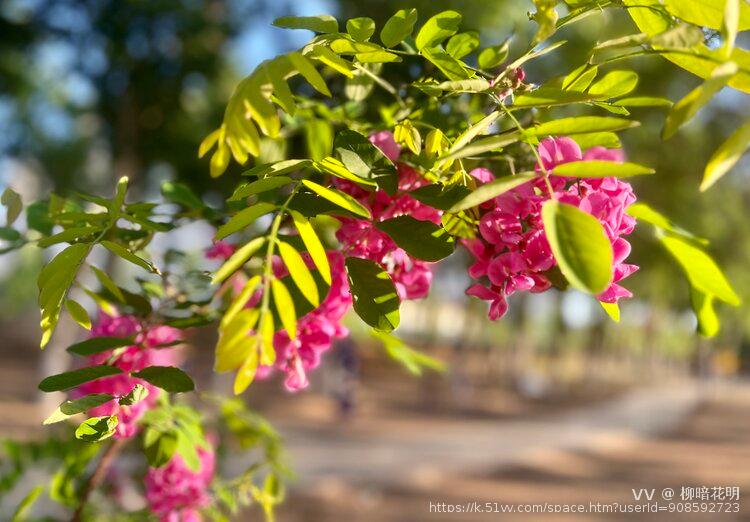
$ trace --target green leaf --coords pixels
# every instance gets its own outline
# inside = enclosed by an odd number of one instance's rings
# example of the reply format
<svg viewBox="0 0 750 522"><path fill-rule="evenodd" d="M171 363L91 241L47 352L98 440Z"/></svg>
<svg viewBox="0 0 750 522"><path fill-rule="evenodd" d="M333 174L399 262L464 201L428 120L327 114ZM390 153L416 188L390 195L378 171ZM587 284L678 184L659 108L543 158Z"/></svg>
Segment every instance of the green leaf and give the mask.
<svg viewBox="0 0 750 522"><path fill-rule="evenodd" d="M350 171L342 162L335 158L331 157L327 157L314 164L315 168L321 172L362 185L370 187L377 187L376 183L370 180L364 178ZM356 154L351 151L343 151L346 153ZM365 168L367 168L365 163Z"/></svg>
<svg viewBox="0 0 750 522"><path fill-rule="evenodd" d="M122 371L117 367L102 365L91 366L78 369L47 377L41 381L38 387L42 392L48 392L61 391L76 387L84 383L105 377L122 373Z"/></svg>
<svg viewBox="0 0 750 522"><path fill-rule="evenodd" d="M228 201L240 201L250 196L276 189L287 185L293 182L294 180L286 176L272 176L241 185L236 189Z"/></svg>
<svg viewBox="0 0 750 522"><path fill-rule="evenodd" d="M111 437L115 432L118 423L118 419L117 415L110 415L112 416L93 417L81 423L75 431L75 438L88 442L99 442Z"/></svg>
<svg viewBox="0 0 750 522"><path fill-rule="evenodd" d="M404 215L376 223L376 227L386 233L398 246L417 259L434 262L438 261L452 254L454 250L454 239L441 227L429 221L420 221L408 215Z"/></svg>
<svg viewBox="0 0 750 522"><path fill-rule="evenodd" d="M278 241L279 253L292 279L304 296L316 309L320 303L320 299L317 286L301 255L289 244L282 241Z"/></svg>
<svg viewBox="0 0 750 522"><path fill-rule="evenodd" d="M158 468L166 464L170 461L176 450L178 436L174 431L170 430L163 431L152 428L147 428L144 433L144 453L149 466L154 468Z"/></svg>
<svg viewBox="0 0 750 522"><path fill-rule="evenodd" d="M165 181L161 186L161 193L165 200L182 206L189 209L201 209L205 208L205 205L198 195L187 185L179 182Z"/></svg>
<svg viewBox="0 0 750 522"><path fill-rule="evenodd" d="M574 135L572 137L583 151L593 147L599 146L607 148L622 148L622 145L616 133L609 132L596 132L592 133L586 133Z"/></svg>
<svg viewBox="0 0 750 522"><path fill-rule="evenodd" d="M491 69L499 66L508 58L510 41L508 38L506 41L499 45L486 48L479 53L478 62L480 69Z"/></svg>
<svg viewBox="0 0 750 522"><path fill-rule="evenodd" d="M717 314L714 308L714 297L698 291L691 287L690 294L691 302L691 306L696 316L697 322L697 332L701 335L707 337L714 337L720 331L720 322Z"/></svg>
<svg viewBox="0 0 750 522"><path fill-rule="evenodd" d="M347 31L354 40L361 42L367 41L374 34L375 28L375 22L370 18L366 17L352 18L346 22Z"/></svg>
<svg viewBox="0 0 750 522"><path fill-rule="evenodd" d="M747 3L742 0L725 0L721 32L724 42L721 50L726 58L730 58L735 45L736 40L739 30L741 2L748 8ZM747 17L750 21L750 12L748 12Z"/></svg>
<svg viewBox="0 0 750 522"><path fill-rule="evenodd" d="M451 80L458 81L467 79L472 76L472 72L465 67L463 63L444 51L434 48L424 48L421 52L425 58L435 65L445 76Z"/></svg>
<svg viewBox="0 0 750 522"><path fill-rule="evenodd" d="M121 397L118 401L119 405L124 406L131 406L138 403L147 398L149 394L149 390L141 384L136 384L131 391L127 394Z"/></svg>
<svg viewBox="0 0 750 522"><path fill-rule="evenodd" d="M564 78L561 87L564 90L570 90L582 92L588 88L598 73L598 67L588 64L584 64L573 71Z"/></svg>
<svg viewBox="0 0 750 522"><path fill-rule="evenodd" d="M82 227L74 227L66 229L56 234L39 240L37 244L41 248L46 248L57 243L66 242L71 243L76 240L82 240L96 233L101 232L102 228L95 226L84 226Z"/></svg>
<svg viewBox="0 0 750 522"><path fill-rule="evenodd" d="M395 13L384 25L380 34L380 38L383 44L387 48L391 48L400 43L406 38L412 34L413 28L417 18L417 9L402 9Z"/></svg>
<svg viewBox="0 0 750 522"><path fill-rule="evenodd" d="M334 33L338 32L338 22L333 16L325 14L310 16L289 16L277 18L273 21L273 25L281 28L292 29L301 29L308 30L319 33Z"/></svg>
<svg viewBox="0 0 750 522"><path fill-rule="evenodd" d="M242 173L243 176L255 176L259 178L268 178L273 176L277 176L304 169L312 165L312 160L308 159L291 159L258 165Z"/></svg>
<svg viewBox="0 0 750 522"><path fill-rule="evenodd" d="M309 180L302 180L302 183L308 188L325 199L346 210L366 219L371 219L370 211L356 200L347 194L335 189L322 186Z"/></svg>
<svg viewBox="0 0 750 522"><path fill-rule="evenodd" d="M24 522L27 518L27 514L45 488L43 485L36 486L22 499L11 518L9 522Z"/></svg>
<svg viewBox="0 0 750 522"><path fill-rule="evenodd" d="M542 123L532 128L526 130L524 134L538 136L563 136L587 133L604 132L614 132L639 126L639 122L622 118L593 116L585 116L581 117L575 117L563 118Z"/></svg>
<svg viewBox="0 0 750 522"><path fill-rule="evenodd" d="M710 77L700 86L696 88L678 102L674 104L667 116L662 134L662 139L667 139L674 135L680 127L692 119L699 109L710 101L715 94L719 92L738 71L737 65L733 62L726 62L716 67L712 72Z"/></svg>
<svg viewBox="0 0 750 522"><path fill-rule="evenodd" d="M193 380L183 371L176 367L170 366L150 366L140 371L130 374L134 377L142 379L170 393L176 393L193 391L195 387Z"/></svg>
<svg viewBox="0 0 750 522"><path fill-rule="evenodd" d="M126 248L116 243L106 240L100 242L103 246L123 259L152 273L159 274L159 270L151 263L135 254Z"/></svg>
<svg viewBox="0 0 750 522"><path fill-rule="evenodd" d="M117 348L134 345L135 341L133 337L128 337L124 338L118 337L95 337L73 344L66 349L69 353L81 356L89 356Z"/></svg>
<svg viewBox="0 0 750 522"><path fill-rule="evenodd" d="M286 287L279 279L274 279L271 284L271 290L275 306L281 320L283 326L291 340L295 340L297 332L297 319L293 300Z"/></svg>
<svg viewBox="0 0 750 522"><path fill-rule="evenodd" d="M276 205L265 202L258 202L242 210L233 216L229 221L218 228L215 236L215 240L220 240L245 228L262 216L271 212L276 209Z"/></svg>
<svg viewBox="0 0 750 522"><path fill-rule="evenodd" d="M501 134L489 136L478 140L457 150L451 152L447 155L440 158L440 162L445 162L450 160L462 158L500 149L508 145L518 142L521 137L520 133L516 131L512 131Z"/></svg>
<svg viewBox="0 0 750 522"><path fill-rule="evenodd" d="M120 177L116 186L115 195L111 203L108 208L112 214L120 212L125 201L127 191L129 182L129 178L125 176Z"/></svg>
<svg viewBox="0 0 750 522"><path fill-rule="evenodd" d="M668 234L661 234L660 240L682 268L692 287L701 292L716 298L734 306L739 306L742 302L717 264L707 253L691 241L681 237Z"/></svg>
<svg viewBox="0 0 750 522"><path fill-rule="evenodd" d="M552 173L557 176L587 178L620 177L654 174L655 170L638 164L626 162L617 162L598 160L581 161L571 162L559 165L554 168Z"/></svg>
<svg viewBox="0 0 750 522"><path fill-rule="evenodd" d="M290 209L289 213L293 220L295 226L307 250L325 282L330 285L331 283L331 271L326 252L315 231L311 224L303 215L296 211Z"/></svg>
<svg viewBox="0 0 750 522"><path fill-rule="evenodd" d="M478 33L474 31L459 33L450 38L446 46L446 52L454 58L460 59L474 51L478 47L480 42Z"/></svg>
<svg viewBox="0 0 750 522"><path fill-rule="evenodd" d="M446 211L470 194L471 190L463 185L450 185L446 186L438 184L425 185L409 192L409 195L415 199L427 205L440 210Z"/></svg>
<svg viewBox="0 0 750 522"><path fill-rule="evenodd" d="M107 274L98 268L92 265L89 265L92 270L102 286L105 289L110 293L118 300L122 303L126 302L125 296L123 294L121 290Z"/></svg>
<svg viewBox="0 0 750 522"><path fill-rule="evenodd" d="M443 373L446 369L446 365L442 361L428 356L409 347L400 339L393 335L375 330L371 330L371 335L382 342L387 352L388 356L400 364L413 375L417 376L421 376L424 369L429 369Z"/></svg>
<svg viewBox="0 0 750 522"><path fill-rule="evenodd" d="M704 244L708 244L707 240L696 236L690 232L675 224L668 218L645 203L641 202L637 202L629 206L626 211L630 215L635 218L653 225L658 228L686 238L692 241Z"/></svg>
<svg viewBox="0 0 750 522"><path fill-rule="evenodd" d="M603 97L587 93L574 91L567 91L551 87L541 87L533 91L515 97L513 107L519 108L536 107L545 107L588 102L600 99Z"/></svg>
<svg viewBox="0 0 750 522"><path fill-rule="evenodd" d="M323 95L330 97L331 93L322 77L318 72L312 62L298 52L290 52L287 56L295 69L307 80L310 85Z"/></svg>
<svg viewBox="0 0 750 522"><path fill-rule="evenodd" d="M57 324L64 299L74 280L79 267L90 251L90 245L79 243L70 246L55 256L42 270L38 278L37 283L39 290L39 296L38 300L42 316L40 324L42 331L42 339L40 344L42 348L48 343Z"/></svg>
<svg viewBox="0 0 750 522"><path fill-rule="evenodd" d="M12 228L8 227L0 227L0 240L12 242L18 241L22 237L20 233L16 230Z"/></svg>
<svg viewBox="0 0 750 522"><path fill-rule="evenodd" d="M499 116L499 111L494 111L475 124L471 126L465 131L458 136L449 150L450 153L457 151L471 142L475 138L486 133Z"/></svg>
<svg viewBox="0 0 750 522"><path fill-rule="evenodd" d="M7 187L0 197L0 203L6 207L6 226L9 227L16 221L22 210L23 206L21 198L18 193L17 193L9 187Z"/></svg>
<svg viewBox="0 0 750 522"><path fill-rule="evenodd" d="M448 211L454 213L469 209L477 206L496 197L537 177L536 173L530 172L526 172L515 175L503 176L480 186L460 201L453 205Z"/></svg>
<svg viewBox="0 0 750 522"><path fill-rule="evenodd" d="M638 83L639 78L637 73L630 71L611 71L598 81L591 86L588 90L589 94L602 97L606 99L618 98L627 94L634 90Z"/></svg>
<svg viewBox="0 0 750 522"><path fill-rule="evenodd" d="M63 421L74 415L79 414L106 403L115 399L115 397L109 394L92 394L73 400L68 400L63 403L42 423L46 425Z"/></svg>
<svg viewBox="0 0 750 522"><path fill-rule="evenodd" d="M224 262L214 275L211 284L218 284L224 281L242 267L262 246L265 242L265 237L258 237L253 239L234 252L226 262Z"/></svg>
<svg viewBox="0 0 750 522"><path fill-rule="evenodd" d="M731 170L750 147L750 120L747 120L744 124L732 133L729 137L714 153L711 157L706 166L703 179L699 189L704 192L715 183L730 170Z"/></svg>
<svg viewBox="0 0 750 522"><path fill-rule="evenodd" d="M353 78L354 76L352 64L339 56L327 47L320 45L314 47L311 56L315 59L323 63L334 70L349 78Z"/></svg>
<svg viewBox="0 0 750 522"><path fill-rule="evenodd" d="M722 29L726 0L664 0L664 5L667 11L675 16L692 24L699 26L703 26L718 30ZM737 13L738 19L738 27L741 32L750 29L750 6L743 2L740 2L741 7Z"/></svg>
<svg viewBox="0 0 750 522"><path fill-rule="evenodd" d="M66 299L65 304L66 308L71 317L82 327L87 330L91 330L91 320L86 310L77 302L71 299Z"/></svg>
<svg viewBox="0 0 750 522"><path fill-rule="evenodd" d="M265 63L264 68L267 78L272 84L275 100L280 107L291 116L294 116L296 112L296 105L293 94L287 82L285 77L290 67L287 56L277 56L279 57Z"/></svg>
<svg viewBox="0 0 750 522"><path fill-rule="evenodd" d="M671 101L665 98L653 97L630 97L626 98L622 98L612 103L613 106L628 107L670 107L673 105Z"/></svg>
<svg viewBox="0 0 750 522"><path fill-rule="evenodd" d="M420 50L433 47L442 42L442 41L456 33L463 17L457 11L448 10L439 13L430 18L422 27L415 38L416 47Z"/></svg>
<svg viewBox="0 0 750 522"><path fill-rule="evenodd" d="M333 128L329 122L321 119L312 118L306 123L304 128L307 148L312 159L316 161L321 160L331 154L333 141L334 141Z"/></svg>
<svg viewBox="0 0 750 522"><path fill-rule="evenodd" d="M549 199L543 204L542 215L545 232L556 261L562 273L573 287L592 294L598 294L606 290L612 280L613 253L611 245L601 224L596 218L574 206Z"/></svg>
<svg viewBox="0 0 750 522"><path fill-rule="evenodd" d="M399 323L399 311L400 301L395 286L387 272L374 262L369 260L357 258L346 258L346 265L353 301L353 306L355 311L365 323L381 331L389 332L395 329Z"/></svg>

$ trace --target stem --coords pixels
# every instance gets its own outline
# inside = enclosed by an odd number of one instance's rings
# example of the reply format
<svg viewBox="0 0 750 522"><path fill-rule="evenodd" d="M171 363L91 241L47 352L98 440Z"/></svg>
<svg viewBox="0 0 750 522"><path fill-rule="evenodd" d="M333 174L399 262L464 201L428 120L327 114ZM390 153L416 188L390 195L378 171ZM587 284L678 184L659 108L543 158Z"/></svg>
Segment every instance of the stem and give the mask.
<svg viewBox="0 0 750 522"><path fill-rule="evenodd" d="M536 147L524 140L529 145L534 156L541 170L550 198L550 199L554 199L554 191L550 181L549 180L549 173L544 166ZM504 104L498 100L500 106L507 116L511 119L522 134L525 130L518 120Z"/></svg>
<svg viewBox="0 0 750 522"><path fill-rule="evenodd" d="M102 481L113 462L126 443L128 439L117 439L106 449L94 471L84 486L81 496L80 502L71 519L71 522L81 522L84 509L91 495Z"/></svg>
<svg viewBox="0 0 750 522"><path fill-rule="evenodd" d="M283 203L273 221L268 236L268 243L265 262L263 282L263 294L261 304L261 318L268 310L270 299L270 287L273 276L272 266L274 250L276 244L278 232L283 215L287 209L289 204L300 188L300 184L297 184L285 202Z"/></svg>

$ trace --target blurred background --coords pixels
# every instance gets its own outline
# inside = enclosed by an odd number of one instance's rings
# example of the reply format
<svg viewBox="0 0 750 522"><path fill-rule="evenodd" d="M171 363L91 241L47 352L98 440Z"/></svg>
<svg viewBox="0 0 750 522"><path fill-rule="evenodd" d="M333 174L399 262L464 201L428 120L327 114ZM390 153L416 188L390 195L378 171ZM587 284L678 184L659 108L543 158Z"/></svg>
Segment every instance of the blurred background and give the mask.
<svg viewBox="0 0 750 522"><path fill-rule="evenodd" d="M722 332L711 341L696 337L687 284L646 229L633 234L632 262L642 267L626 284L637 297L622 303L622 323L613 324L593 300L575 292L513 296L510 313L496 324L488 321L483 303L469 301L462 293L469 283L459 255L439 267L430 299L405 304L399 334L414 347L446 362L447 372L410 376L352 323L353 337L329 352L309 391L294 396L282 392L277 380L253 385L246 400L276 424L287 443L290 463L298 474L279 520L369 520L472 519L429 512L429 502L632 502L631 488L738 486L750 496L750 325L747 307L721 308ZM480 31L483 45L495 44L514 34L516 53L526 44L535 28L525 14L534 7L528 1L417 0L406 2L383 0L247 0L5 0L0 3L0 192L9 185L28 202L52 191L109 193L119 176L130 176L138 196L156 200L161 182L171 179L189 184L209 202L220 203L236 178L231 172L219 180L209 179L207 161L197 159L197 144L217 125L235 83L263 60L306 43L311 33L271 27L276 16L331 13L340 19L369 15L379 26L398 8L418 7L421 20L450 7L464 14L464 29ZM622 136L627 153L634 161L656 167L658 175L634 181L637 195L686 228L711 240L710 250L746 302L750 301L749 158L706 194L697 192L702 170L711 153L750 112L747 95L727 90L668 143L658 139L665 114L660 110L634 109L643 126ZM80 332L63 326L55 345L40 353L35 279L44 254L30 246L0 260L0 437L32 438L45 436L40 421L58 404L35 390L39 378L68 365L62 350ZM538 83L582 65L593 42L636 32L626 14L610 11L567 28L555 37L570 43L527 68L528 80ZM696 78L655 56L630 63L642 75L638 94L678 99L699 83ZM203 389L227 390L227 380L211 375L213 341L206 332L196 332L189 370L202 376ZM211 231L178 231L166 242L186 249L208 247ZM738 514L722 515L723 519L748 519L750 501Z"/></svg>

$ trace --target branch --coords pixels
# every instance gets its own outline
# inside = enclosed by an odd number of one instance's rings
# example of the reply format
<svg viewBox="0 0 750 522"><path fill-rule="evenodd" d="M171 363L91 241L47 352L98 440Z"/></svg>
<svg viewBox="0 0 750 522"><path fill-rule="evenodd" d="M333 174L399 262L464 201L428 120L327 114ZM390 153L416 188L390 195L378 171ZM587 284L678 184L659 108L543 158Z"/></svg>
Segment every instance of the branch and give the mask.
<svg viewBox="0 0 750 522"><path fill-rule="evenodd" d="M84 486L81 496L79 504L71 519L71 522L81 522L83 511L87 503L89 498L93 492L103 480L108 470L116 457L122 449L127 441L127 439L117 439L107 448L94 471Z"/></svg>

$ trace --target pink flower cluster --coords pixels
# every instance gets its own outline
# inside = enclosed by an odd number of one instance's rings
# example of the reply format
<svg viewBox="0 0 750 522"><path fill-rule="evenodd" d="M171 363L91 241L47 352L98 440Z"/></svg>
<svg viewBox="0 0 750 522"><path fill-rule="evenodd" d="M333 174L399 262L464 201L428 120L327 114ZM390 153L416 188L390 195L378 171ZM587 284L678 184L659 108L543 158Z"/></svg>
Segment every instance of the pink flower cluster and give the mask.
<svg viewBox="0 0 750 522"><path fill-rule="evenodd" d="M400 248L383 232L378 229L369 221L351 218L339 218L342 224L336 234L347 256L369 259L378 263L387 270L393 281L401 299L419 299L427 296L432 280L431 263L413 258ZM412 190L419 188L427 183L416 170L400 162L397 166L398 183L396 195L392 196L383 190L367 191L349 181L337 179L333 180L338 188L355 198L370 210L375 222L408 214L418 220L440 223L441 212L416 200L408 194ZM370 141L382 151L384 155L394 162L400 158L401 148L395 141L392 132L382 131L370 136Z"/></svg>
<svg viewBox="0 0 750 522"><path fill-rule="evenodd" d="M196 472L188 468L181 456L176 453L166 465L158 468L149 468L145 479L146 497L151 511L158 516L161 522L199 522L202 518L199 513L199 509L208 505L211 499L207 491L213 478L215 465L215 457L213 449L196 448L200 459L200 469Z"/></svg>
<svg viewBox="0 0 750 522"><path fill-rule="evenodd" d="M487 278L489 284L474 284L466 293L490 303L489 317L494 320L503 316L508 309L507 298L517 291L541 292L552 286L546 274L556 264L545 234L541 216L542 203L549 198L548 189L542 176L536 180L530 181L484 204L479 226L479 237L463 243L476 260L469 269L470 276L476 279ZM629 184L616 178L576 179L549 176L555 199L573 205L597 218L601 223L612 245L614 255L613 282L598 298L601 302L616 303L621 297L632 297L631 293L617 283L637 270L637 266L623 262L630 252L630 245L623 237L634 230L635 220L624 211L636 198ZM577 143L569 138L547 138L538 145L541 164L537 169L549 172L559 164L581 160L624 161L623 151L594 147L583 155ZM493 175L486 169L476 169L471 173L480 183L490 181Z"/></svg>
<svg viewBox="0 0 750 522"><path fill-rule="evenodd" d="M297 324L297 337L293 342L285 330L278 331L274 337L274 345L277 355L275 368L287 375L284 382L287 391L298 391L308 386L307 372L318 367L322 356L331 346L335 339L346 337L349 331L340 323L343 317L352 305L352 299L346 274L343 255L339 252L329 252L328 257L331 268L332 281L328 295L315 310L298 319ZM277 278L288 275L284 266L280 265L276 269ZM263 377L269 374L272 368L261 368L258 375ZM308 257L307 262L312 265Z"/></svg>
<svg viewBox="0 0 750 522"><path fill-rule="evenodd" d="M111 316L101 312L98 322L92 327L91 337L133 337L141 346L134 345L99 353L88 357L88 365L111 364L121 369L124 373L102 378L82 384L77 389L76 394L80 396L96 393L104 393L112 395L116 398L88 411L91 416L107 416L117 414L118 422L114 438L130 438L138 432L137 424L143 413L155 405L160 392L158 388L141 379L130 376L127 372L136 372L150 366L167 366L176 364L174 350L154 347L174 342L180 339L179 330L167 326L145 327L135 316ZM119 405L117 399L130 393L137 383L148 389L148 395L145 399L130 406Z"/></svg>

